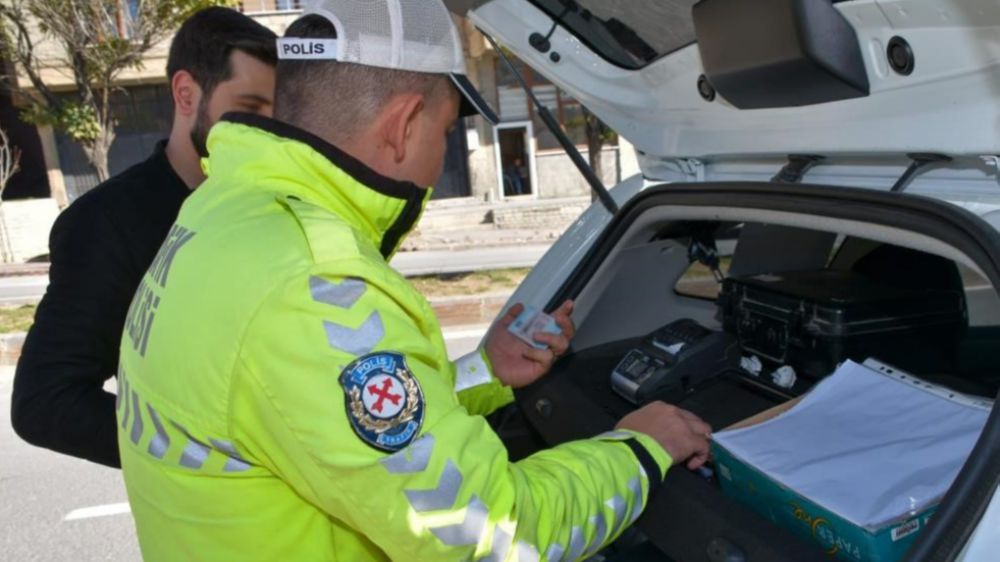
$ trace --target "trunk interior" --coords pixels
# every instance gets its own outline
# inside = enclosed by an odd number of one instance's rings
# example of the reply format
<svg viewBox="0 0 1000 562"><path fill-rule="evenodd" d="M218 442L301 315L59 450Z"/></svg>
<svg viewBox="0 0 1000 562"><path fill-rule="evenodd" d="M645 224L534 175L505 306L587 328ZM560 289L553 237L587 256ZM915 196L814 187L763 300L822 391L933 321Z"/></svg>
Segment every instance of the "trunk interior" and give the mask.
<svg viewBox="0 0 1000 562"><path fill-rule="evenodd" d="M967 395L993 398L1000 384L1000 300L995 289L997 233L977 217L943 203L908 195L796 185L666 185L644 192L623 209L548 308L567 298L575 298L578 331L571 350L540 383L518 392L518 405L531 427L510 451L520 457L540 448L609 431L622 416L651 400L664 400L698 414L718 430L804 395L847 358L859 362L872 358L924 380ZM809 561L830 559L820 546L797 537L723 494L716 476L675 468L634 529L608 550L627 559L685 562L725 560ZM784 365L794 369L794 382L771 374ZM934 540L946 540L940 528Z"/></svg>

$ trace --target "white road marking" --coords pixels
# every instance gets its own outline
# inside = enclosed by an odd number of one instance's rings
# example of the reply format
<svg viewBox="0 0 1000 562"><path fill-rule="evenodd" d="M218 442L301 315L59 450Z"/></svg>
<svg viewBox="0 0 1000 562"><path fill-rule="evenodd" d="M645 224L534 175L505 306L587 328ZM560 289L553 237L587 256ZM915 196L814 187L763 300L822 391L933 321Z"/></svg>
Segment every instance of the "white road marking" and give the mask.
<svg viewBox="0 0 1000 562"><path fill-rule="evenodd" d="M481 337L485 334L489 327L487 324L482 326L478 326L461 329L449 330L447 329L443 330L444 339L449 340Z"/></svg>
<svg viewBox="0 0 1000 562"><path fill-rule="evenodd" d="M128 503L115 503L95 506L77 509L70 512L64 517L64 521L84 519L109 516L130 513L130 508Z"/></svg>

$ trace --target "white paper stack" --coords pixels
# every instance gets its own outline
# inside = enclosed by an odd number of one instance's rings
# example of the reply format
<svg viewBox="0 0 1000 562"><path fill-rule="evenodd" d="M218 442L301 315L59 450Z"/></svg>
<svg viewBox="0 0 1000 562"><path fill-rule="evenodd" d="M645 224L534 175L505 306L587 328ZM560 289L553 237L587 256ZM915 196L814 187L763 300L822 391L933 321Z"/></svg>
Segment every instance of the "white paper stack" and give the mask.
<svg viewBox="0 0 1000 562"><path fill-rule="evenodd" d="M952 483L987 421L992 401L971 398L923 382L873 362L862 365L847 361L832 375L816 386L799 404L778 417L750 427L714 434L715 441L747 464L757 468L777 482L859 526L874 530L939 501Z"/></svg>

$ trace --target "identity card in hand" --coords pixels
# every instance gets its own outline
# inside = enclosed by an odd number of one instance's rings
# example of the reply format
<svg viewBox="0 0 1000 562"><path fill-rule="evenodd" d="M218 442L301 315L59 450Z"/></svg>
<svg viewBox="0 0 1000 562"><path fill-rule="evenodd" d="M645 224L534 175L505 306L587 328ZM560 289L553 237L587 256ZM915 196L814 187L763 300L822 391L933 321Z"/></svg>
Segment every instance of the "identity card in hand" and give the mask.
<svg viewBox="0 0 1000 562"><path fill-rule="evenodd" d="M546 349L548 345L535 341L533 336L539 332L555 334L562 334L561 330L555 321L551 316L532 307L526 305L520 315L512 322L508 328L509 332L526 343L538 349Z"/></svg>

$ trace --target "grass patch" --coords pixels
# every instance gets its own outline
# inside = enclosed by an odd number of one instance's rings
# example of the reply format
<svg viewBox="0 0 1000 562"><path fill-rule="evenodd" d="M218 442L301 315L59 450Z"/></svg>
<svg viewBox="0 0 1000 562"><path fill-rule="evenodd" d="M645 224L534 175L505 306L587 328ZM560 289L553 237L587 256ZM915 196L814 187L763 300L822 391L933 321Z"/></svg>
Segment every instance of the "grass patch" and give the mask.
<svg viewBox="0 0 1000 562"><path fill-rule="evenodd" d="M504 291L511 291L517 287L529 272L530 268L517 268L455 274L448 274L412 277L408 279L422 294L429 297L456 296L470 295Z"/></svg>
<svg viewBox="0 0 1000 562"><path fill-rule="evenodd" d="M436 275L413 277L408 280L423 294L430 297L458 296L507 291L513 291L528 274L530 268L519 268L455 274ZM36 305L17 305L13 306L0 306L0 333L25 332L33 325Z"/></svg>
<svg viewBox="0 0 1000 562"><path fill-rule="evenodd" d="M35 305L23 305L19 306L0 306L0 333L22 332L27 331L33 323L36 307Z"/></svg>

